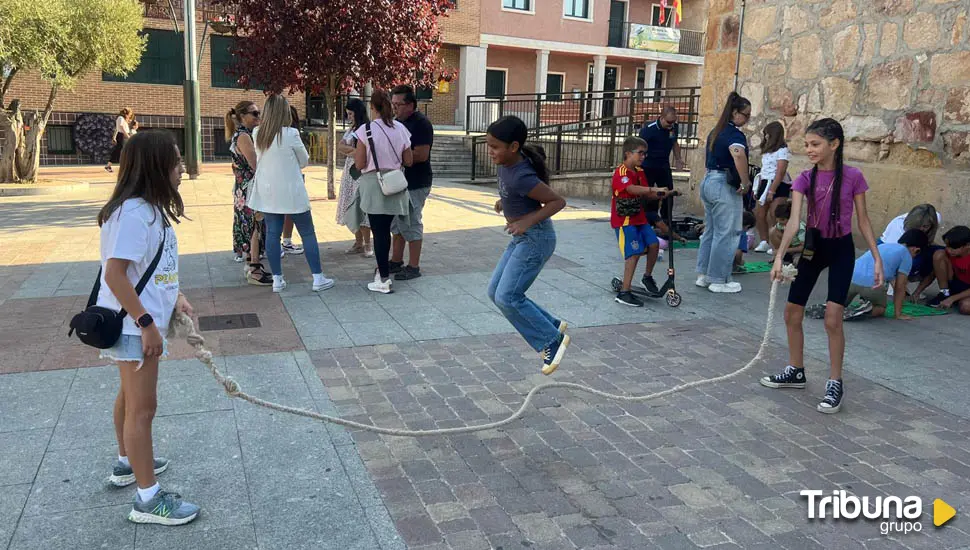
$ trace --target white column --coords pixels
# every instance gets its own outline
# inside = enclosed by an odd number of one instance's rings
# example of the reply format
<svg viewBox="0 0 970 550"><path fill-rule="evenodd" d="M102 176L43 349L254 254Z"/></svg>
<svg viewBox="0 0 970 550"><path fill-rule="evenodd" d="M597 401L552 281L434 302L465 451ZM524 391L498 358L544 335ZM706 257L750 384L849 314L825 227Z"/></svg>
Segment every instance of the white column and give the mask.
<svg viewBox="0 0 970 550"><path fill-rule="evenodd" d="M653 60L645 61L646 82L644 86L648 89L654 88L656 79L657 69L657 61ZM655 94L650 94L646 101L653 102L655 98Z"/></svg>
<svg viewBox="0 0 970 550"><path fill-rule="evenodd" d="M605 73L607 56L602 55L594 55L593 76L593 90L600 92L605 88ZM597 93L592 95L593 103L592 108L593 118L600 118L602 115L603 93Z"/></svg>
<svg viewBox="0 0 970 550"><path fill-rule="evenodd" d="M484 95L485 91L485 83L487 59L487 44L480 47L464 46L460 47L460 73L458 79L458 103L456 111L456 124L465 125L467 115L466 110L468 96Z"/></svg>
<svg viewBox="0 0 970 550"><path fill-rule="evenodd" d="M547 84L548 66L550 51L548 50L537 50L536 69L536 75L535 92L541 94L547 92Z"/></svg>
<svg viewBox="0 0 970 550"><path fill-rule="evenodd" d="M372 95L373 91L373 87L371 81L369 81L365 83L363 91L363 96L364 96L368 98Z"/></svg>

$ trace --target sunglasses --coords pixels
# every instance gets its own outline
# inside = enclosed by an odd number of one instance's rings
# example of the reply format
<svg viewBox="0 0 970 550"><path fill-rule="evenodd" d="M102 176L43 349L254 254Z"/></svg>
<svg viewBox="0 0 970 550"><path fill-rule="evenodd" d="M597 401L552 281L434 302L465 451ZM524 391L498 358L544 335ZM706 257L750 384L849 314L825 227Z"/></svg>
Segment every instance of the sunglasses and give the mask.
<svg viewBox="0 0 970 550"><path fill-rule="evenodd" d="M259 118L260 116L260 111L258 110L254 110L246 113L244 114L248 114L254 117Z"/></svg>

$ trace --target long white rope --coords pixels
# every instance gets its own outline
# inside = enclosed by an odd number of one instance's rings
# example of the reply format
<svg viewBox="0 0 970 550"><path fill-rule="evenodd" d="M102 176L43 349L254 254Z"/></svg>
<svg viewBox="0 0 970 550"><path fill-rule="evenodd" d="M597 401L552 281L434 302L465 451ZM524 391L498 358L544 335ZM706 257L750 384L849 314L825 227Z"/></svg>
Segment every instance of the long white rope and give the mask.
<svg viewBox="0 0 970 550"><path fill-rule="evenodd" d="M549 382L536 385L529 391L520 407L511 415L499 421L470 426L423 430L395 429L366 424L309 410L287 406L256 397L244 392L234 379L221 373L214 363L212 353L204 347L204 339L198 332L190 316L180 312L175 315L173 325L177 334L184 335L187 341L196 351L196 356L209 370L217 382L222 385L229 396L239 398L256 405L278 411L332 423L350 428L374 432L386 435L410 437L453 435L470 433L503 427L523 417L535 395L544 390L555 388L561 388L584 392L607 399L623 402L641 402L656 399L697 387L725 381L740 376L762 359L769 342L774 319L777 292L780 282L773 281L771 288L764 332L756 355L742 367L733 372L716 377L689 382L661 391L645 395L623 395L606 392L585 385L568 382ZM786 282L792 280L796 272L794 266L789 265L784 268L783 276Z"/></svg>

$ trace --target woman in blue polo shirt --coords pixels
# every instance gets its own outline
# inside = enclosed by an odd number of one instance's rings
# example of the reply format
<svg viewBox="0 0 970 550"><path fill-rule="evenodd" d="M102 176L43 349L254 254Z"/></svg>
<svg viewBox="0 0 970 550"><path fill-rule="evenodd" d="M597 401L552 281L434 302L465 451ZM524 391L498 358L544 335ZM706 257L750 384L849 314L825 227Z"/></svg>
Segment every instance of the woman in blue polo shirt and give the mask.
<svg viewBox="0 0 970 550"><path fill-rule="evenodd" d="M701 198L705 211L705 230L701 239L697 264L698 277L696 284L716 293L736 293L741 291L741 284L729 280L742 219L743 205L742 197L752 187L748 175L748 146L746 138L740 129L751 117L751 102L733 91L729 96L717 124L707 138L706 152L706 175L701 185Z"/></svg>

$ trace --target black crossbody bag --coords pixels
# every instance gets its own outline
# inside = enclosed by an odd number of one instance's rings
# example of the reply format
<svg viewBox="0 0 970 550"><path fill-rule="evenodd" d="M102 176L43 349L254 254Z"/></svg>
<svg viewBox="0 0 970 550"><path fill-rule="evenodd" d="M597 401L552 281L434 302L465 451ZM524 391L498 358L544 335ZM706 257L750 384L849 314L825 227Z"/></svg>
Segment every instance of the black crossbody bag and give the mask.
<svg viewBox="0 0 970 550"><path fill-rule="evenodd" d="M113 347L122 334L123 320L127 313L123 308L117 312L111 309L95 305L97 300L101 284L102 269L100 269L85 309L73 317L70 323L69 337L75 332L83 343L99 349L105 349ZM168 225L164 223L162 240L155 256L135 288L139 296L154 274L163 252Z"/></svg>

